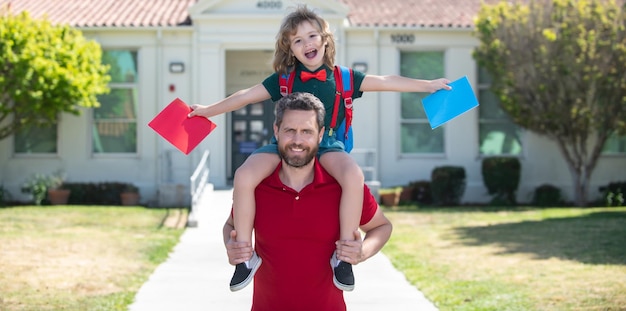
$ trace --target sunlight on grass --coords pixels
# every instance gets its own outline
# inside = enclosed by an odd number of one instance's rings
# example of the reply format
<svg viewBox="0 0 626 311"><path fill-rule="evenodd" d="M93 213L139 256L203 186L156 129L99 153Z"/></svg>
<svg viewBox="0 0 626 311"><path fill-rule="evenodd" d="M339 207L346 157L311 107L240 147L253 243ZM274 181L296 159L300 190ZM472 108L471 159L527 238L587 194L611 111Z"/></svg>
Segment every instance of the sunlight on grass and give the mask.
<svg viewBox="0 0 626 311"><path fill-rule="evenodd" d="M509 210L462 208L430 208L411 211L385 211L394 226L393 236L383 250L399 270L443 311L451 310L624 310L626 306L626 218L626 208L572 208L542 209L522 208Z"/></svg>
<svg viewBox="0 0 626 311"><path fill-rule="evenodd" d="M163 262L177 242L183 230L161 227L168 211L164 209L150 209L135 207L101 207L65 206L47 207L21 207L0 209L0 296L0 310L125 310L133 300L135 294L159 263Z"/></svg>

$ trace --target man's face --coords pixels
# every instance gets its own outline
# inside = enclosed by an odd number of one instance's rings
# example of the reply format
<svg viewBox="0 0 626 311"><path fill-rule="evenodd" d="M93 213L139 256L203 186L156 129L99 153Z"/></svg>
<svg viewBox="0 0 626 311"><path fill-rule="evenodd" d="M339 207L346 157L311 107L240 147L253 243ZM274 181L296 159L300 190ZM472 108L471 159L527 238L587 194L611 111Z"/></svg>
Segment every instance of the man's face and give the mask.
<svg viewBox="0 0 626 311"><path fill-rule="evenodd" d="M275 134L278 142L278 150L281 157L288 166L295 167L301 167L310 163L317 153L323 132L317 130L316 115L314 111L288 110L284 112L282 124L280 128L274 127Z"/></svg>

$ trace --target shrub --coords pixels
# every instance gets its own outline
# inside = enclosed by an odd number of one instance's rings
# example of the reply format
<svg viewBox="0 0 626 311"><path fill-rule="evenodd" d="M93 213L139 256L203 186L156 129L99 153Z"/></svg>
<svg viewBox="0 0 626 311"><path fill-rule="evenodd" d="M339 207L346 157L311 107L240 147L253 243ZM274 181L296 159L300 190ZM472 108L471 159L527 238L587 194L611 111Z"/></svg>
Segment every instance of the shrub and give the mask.
<svg viewBox="0 0 626 311"><path fill-rule="evenodd" d="M66 183L65 187L71 190L71 192L68 203L71 204L98 205L121 205L120 193L130 185L128 183L114 182L87 183L81 182L77 182L75 183Z"/></svg>
<svg viewBox="0 0 626 311"><path fill-rule="evenodd" d="M626 180L621 182L612 182L605 186L599 187L599 190L602 194L603 203L607 206L624 206L626 194Z"/></svg>
<svg viewBox="0 0 626 311"><path fill-rule="evenodd" d="M409 185L413 190L412 196L412 200L418 203L425 204L432 204L431 184L430 181L423 180L421 181L415 181L410 183Z"/></svg>
<svg viewBox="0 0 626 311"><path fill-rule="evenodd" d="M4 207L11 198L10 193L4 186L5 185L0 185L0 207Z"/></svg>
<svg viewBox="0 0 626 311"><path fill-rule="evenodd" d="M487 189L489 194L493 196L491 203L493 205L516 205L516 194L519 184L521 172L521 165L519 159L515 157L489 157L482 160L482 171L483 181Z"/></svg>
<svg viewBox="0 0 626 311"><path fill-rule="evenodd" d="M463 196L466 186L466 176L464 167L454 166L443 166L441 167L437 167L432 171L431 178L431 192L434 203L440 205L459 205L461 197Z"/></svg>
<svg viewBox="0 0 626 311"><path fill-rule="evenodd" d="M127 183L129 184L126 184L122 191L124 193L139 193L139 188L133 184L131 183Z"/></svg>
<svg viewBox="0 0 626 311"><path fill-rule="evenodd" d="M558 206L562 204L561 190L557 187L549 184L543 184L535 189L532 204L536 206Z"/></svg>

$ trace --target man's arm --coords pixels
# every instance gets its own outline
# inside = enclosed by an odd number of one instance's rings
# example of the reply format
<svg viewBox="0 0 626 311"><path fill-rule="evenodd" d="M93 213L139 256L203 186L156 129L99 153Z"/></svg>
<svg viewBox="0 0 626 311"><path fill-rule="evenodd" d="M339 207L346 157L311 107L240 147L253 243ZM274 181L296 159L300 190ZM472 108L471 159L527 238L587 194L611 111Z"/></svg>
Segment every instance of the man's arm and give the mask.
<svg viewBox="0 0 626 311"><path fill-rule="evenodd" d="M374 216L370 221L361 227L365 234L361 251L361 256L359 256L359 262L364 261L378 253L390 238L393 229L390 221L385 216L379 206Z"/></svg>
<svg viewBox="0 0 626 311"><path fill-rule="evenodd" d="M252 255L253 250L250 242L236 242L236 232L234 228L234 222L232 216L233 215L229 215L223 227L223 238L230 264L235 265L249 260Z"/></svg>
<svg viewBox="0 0 626 311"><path fill-rule="evenodd" d="M338 241L337 244L338 255L340 260L350 263L355 265L368 259L378 253L389 239L392 231L392 225L389 220L385 217L381 209L377 208L374 217L367 223L359 228L365 232L365 238L362 241L359 231L355 231L355 240L351 241Z"/></svg>

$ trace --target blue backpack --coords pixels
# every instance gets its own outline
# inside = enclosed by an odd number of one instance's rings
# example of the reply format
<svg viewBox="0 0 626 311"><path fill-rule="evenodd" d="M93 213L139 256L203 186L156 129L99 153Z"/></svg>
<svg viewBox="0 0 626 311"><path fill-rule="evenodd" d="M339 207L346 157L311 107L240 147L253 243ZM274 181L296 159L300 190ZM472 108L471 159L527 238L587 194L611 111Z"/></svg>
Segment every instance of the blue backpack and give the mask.
<svg viewBox="0 0 626 311"><path fill-rule="evenodd" d="M353 147L353 133L351 124L353 115L353 109L352 96L353 92L352 88L353 82L353 74L352 69L344 66L335 66L334 71L334 75L336 83L336 93L329 133L329 137L335 135L335 138L343 143L345 147L345 151L349 153ZM280 91L282 96L285 96L291 93L295 75L290 73L281 75L279 78ZM345 118L336 131L332 130L336 127L338 113L343 97L343 106L345 110ZM343 83L343 81L347 81L350 83Z"/></svg>

